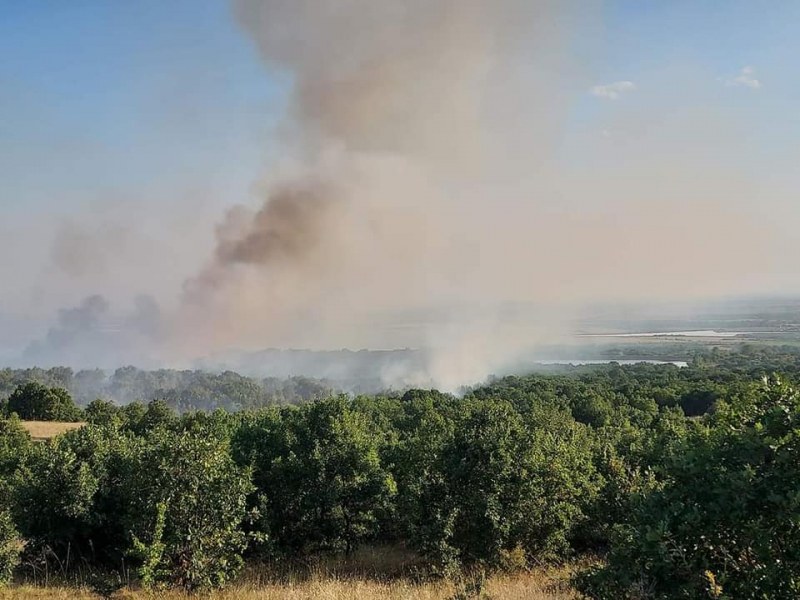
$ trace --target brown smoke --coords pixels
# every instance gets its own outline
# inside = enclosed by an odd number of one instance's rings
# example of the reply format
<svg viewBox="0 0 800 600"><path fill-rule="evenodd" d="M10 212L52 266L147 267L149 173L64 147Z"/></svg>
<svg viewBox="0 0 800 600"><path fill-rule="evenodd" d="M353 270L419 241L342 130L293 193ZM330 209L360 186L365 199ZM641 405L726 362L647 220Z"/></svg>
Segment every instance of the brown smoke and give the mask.
<svg viewBox="0 0 800 600"><path fill-rule="evenodd" d="M517 351L553 336L575 305L597 299L696 296L737 290L740 273L756 271L765 254L764 233L742 209L749 195L746 178L715 157L731 149L725 117L669 107L655 115L637 114L620 122L609 140L581 140L608 164L600 171L563 163L559 154L569 100L589 87L573 41L593 31L596 4L529 0L235 0L235 14L269 68L292 78L294 94L280 134L291 177L271 176L262 206L254 212L236 208L217 229L217 246L205 270L187 282L178 339L194 351L235 345L255 348L273 345L318 347L395 346L398 339L440 348L433 375L449 385L486 374ZM442 318L421 323L407 316L436 308ZM503 306L528 303L532 310L509 317ZM403 339L404 328L416 333Z"/></svg>
<svg viewBox="0 0 800 600"><path fill-rule="evenodd" d="M321 189L289 189L279 190L270 197L269 201L253 218L251 229L242 238L228 241L223 240L217 249L217 257L220 262L264 264L274 261L298 260L315 249L317 240L324 234L322 227L325 221L325 214L330 207L331 198Z"/></svg>
<svg viewBox="0 0 800 600"><path fill-rule="evenodd" d="M250 214L244 207L236 207L228 211L225 221L217 227L217 244L212 263L197 277L185 283L186 298L202 300L203 295L225 285L225 273L227 269L236 265L255 265L264 267L293 264L300 268L305 258L313 255L325 233L324 229L334 202L334 194L323 186L308 181L294 186L284 186L273 191L263 206L254 214Z"/></svg>

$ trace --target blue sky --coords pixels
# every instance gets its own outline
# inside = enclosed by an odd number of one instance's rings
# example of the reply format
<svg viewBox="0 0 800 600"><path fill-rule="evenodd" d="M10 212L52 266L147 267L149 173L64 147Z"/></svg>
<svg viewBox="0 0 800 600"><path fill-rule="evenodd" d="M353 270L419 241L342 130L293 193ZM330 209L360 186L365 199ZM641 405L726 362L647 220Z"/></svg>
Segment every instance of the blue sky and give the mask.
<svg viewBox="0 0 800 600"><path fill-rule="evenodd" d="M286 101L286 84L270 76L233 20L225 0L143 0L135 2L5 0L0 11L0 176L0 204L5 214L71 209L69 205L109 190L146 186L151 180L168 187L198 172L240 192L246 188L269 146L264 141ZM657 94L680 94L680 82L659 79L671 65L682 64L704 73L719 95L714 99L758 120L767 156L794 142L785 127L799 128L792 115L799 84L794 57L800 55L800 5L796 2L716 2L619 0L602 3L593 35L578 45L596 83L634 81L641 96L658 85ZM601 123L615 105L585 94L574 97L573 123ZM758 94L734 93L714 78L734 78L744 66L752 66L763 87ZM68 200L60 191L71 189Z"/></svg>
<svg viewBox="0 0 800 600"><path fill-rule="evenodd" d="M214 1L68 2L34 0L3 2L0 29L0 147L3 188L1 202L4 211L70 210L61 204L66 199L53 190L85 191L91 195L106 190L138 188L150 181L179 182L196 172L217 175L225 183L234 182L260 156L273 105L280 100L274 85L231 19L227 3ZM80 194L74 193L69 202L81 202Z"/></svg>
<svg viewBox="0 0 800 600"><path fill-rule="evenodd" d="M67 226L89 241L106 238L105 229L123 232L128 253L120 252L120 260L135 265L130 255L151 246L146 262L161 260L175 269L153 268L153 285L141 291L178 287L195 257L209 253L214 223L225 207L246 200L268 152L265 141L286 94L286 86L267 76L249 41L239 32L226 2L193 0L123 2L15 0L0 3L0 165L0 275L8 284L0 292L0 326L4 339L16 352L35 328L40 332L52 319L54 307L80 299L94 289L121 298L135 295L149 268L144 264L126 272L100 257L91 266L97 277L70 278L53 269L54 237ZM127 227L132 217L140 221L141 228ZM169 236L184 237L182 246ZM158 213L170 214L168 223Z"/></svg>

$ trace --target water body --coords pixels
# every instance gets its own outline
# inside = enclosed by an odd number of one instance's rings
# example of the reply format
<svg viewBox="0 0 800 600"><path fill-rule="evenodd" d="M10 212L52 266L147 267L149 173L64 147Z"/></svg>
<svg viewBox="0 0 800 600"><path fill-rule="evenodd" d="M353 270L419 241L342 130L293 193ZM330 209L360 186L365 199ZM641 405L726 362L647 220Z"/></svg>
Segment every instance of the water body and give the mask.
<svg viewBox="0 0 800 600"><path fill-rule="evenodd" d="M728 331L722 332L714 330L691 330L687 331L655 332L615 333L587 334L581 334L577 337L627 338L654 337L688 337L711 338L730 338L742 335L778 333L780 332L733 331Z"/></svg>
<svg viewBox="0 0 800 600"><path fill-rule="evenodd" d="M621 365L632 365L644 363L657 365L670 364L680 367L688 367L688 361L641 360L629 359L621 359L617 360L611 359L560 359L558 360L541 360L536 362L541 365L569 365L573 366L594 365L617 363Z"/></svg>

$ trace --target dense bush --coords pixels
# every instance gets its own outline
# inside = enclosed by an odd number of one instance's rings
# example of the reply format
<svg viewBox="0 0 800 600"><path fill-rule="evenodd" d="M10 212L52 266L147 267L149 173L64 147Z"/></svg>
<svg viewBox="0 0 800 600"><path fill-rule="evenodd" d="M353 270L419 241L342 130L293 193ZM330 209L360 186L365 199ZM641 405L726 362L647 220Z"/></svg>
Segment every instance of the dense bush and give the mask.
<svg viewBox="0 0 800 600"><path fill-rule="evenodd" d="M11 514L6 507L0 507L0 586L2 586L10 580L14 570L18 563L20 554L22 549L22 542L15 528Z"/></svg>
<svg viewBox="0 0 800 600"><path fill-rule="evenodd" d="M134 554L140 561L139 573L144 584L172 583L188 589L222 586L238 573L243 565L242 554L247 544L242 527L246 511L246 499L252 488L249 472L234 465L226 441L205 431L175 432L161 429L153 432L137 450L132 459L131 475L124 484L123 496L126 500L126 522L131 532Z"/></svg>
<svg viewBox="0 0 800 600"><path fill-rule="evenodd" d="M18 419L14 417L7 419L0 417L0 586L8 582L18 561L22 548L22 541L17 531L10 509L13 504L13 496L21 482L21 469L24 464L30 449L30 438L20 424Z"/></svg>
<svg viewBox="0 0 800 600"><path fill-rule="evenodd" d="M774 380L758 393L743 395L719 406L704 427L686 438L680 452L674 452L664 467L663 480L648 493L640 494L629 522L618 525L607 567L584 579L584 589L596 598L797 598L800 594L800 401L795 390Z"/></svg>
<svg viewBox="0 0 800 600"><path fill-rule="evenodd" d="M561 373L497 379L460 397L423 389L380 396L333 396L299 406L272 407L230 413L223 411L177 413L168 399L120 406L96 399L83 412L88 425L44 442L32 442L16 414L63 417L74 409L61 393L38 384L17 386L10 418L0 417L0 579L7 579L21 557L23 568L57 565L62 573L83 569L132 572L144 586L178 586L191 590L224 585L237 575L245 560L310 559L324 554L351 553L362 543L394 543L415 550L429 574L516 568L562 560L586 550L606 557L605 566L581 577L581 587L593 598L795 598L800 567L800 399L788 384L773 381L763 386L730 357L714 356L683 371L671 366L594 367ZM215 380L231 398L247 388L237 376L226 374ZM130 368L117 375L139 380L144 373ZM711 359L737 364L736 370L710 364ZM699 412L710 406L704 417L687 417L684 409ZM71 373L47 372L53 382ZM172 375L165 371L156 378L166 384Z"/></svg>
<svg viewBox="0 0 800 600"><path fill-rule="evenodd" d="M380 436L367 415L352 408L349 400L343 397L334 397L301 407L268 412L242 428L235 442L240 460L253 464L255 481L261 493L258 506L264 513L261 522L261 533L271 537L274 548L291 555L336 550L352 551L358 543L375 535L381 512L388 510L395 488L395 483L390 473L381 466L379 452Z"/></svg>
<svg viewBox="0 0 800 600"><path fill-rule="evenodd" d="M20 484L21 470L27 459L31 448L31 442L29 434L24 430L18 418L13 416L9 418L0 418L0 506L8 507L11 501L11 497Z"/></svg>
<svg viewBox="0 0 800 600"><path fill-rule="evenodd" d="M118 418L119 408L110 401L98 398L89 403L84 412L84 417L87 422L97 425L113 425Z"/></svg>
<svg viewBox="0 0 800 600"><path fill-rule="evenodd" d="M569 554L571 535L584 516L600 484L593 469L590 436L568 415L556 409L537 407L522 416L505 401L473 401L464 403L451 428L452 432L440 446L418 493L417 522L412 537L421 551L446 569L461 566L503 567L511 561L521 567L524 563L562 558Z"/></svg>
<svg viewBox="0 0 800 600"><path fill-rule="evenodd" d="M28 552L36 557L51 556L66 565L70 559L104 563L111 568L127 557L138 560L143 581L149 584L168 582L192 589L222 585L238 572L242 565L241 554L247 544L241 526L245 517L246 499L251 490L249 472L234 465L226 441L206 431L176 432L160 428L143 437L136 437L113 428L88 426L59 437L51 443L36 445L27 463L27 476L16 491L17 520L29 545Z"/></svg>
<svg viewBox="0 0 800 600"><path fill-rule="evenodd" d="M28 552L40 556L51 554L66 563L70 558L115 563L125 554L125 532L121 520L125 506L120 495L120 482L131 475L130 455L136 441L108 428L84 427L61 436L48 443L34 444L26 463L25 477L16 490L15 501L18 527L28 542Z"/></svg>
<svg viewBox="0 0 800 600"><path fill-rule="evenodd" d="M8 411L15 413L22 419L27 420L56 421L78 421L81 417L81 411L74 403L71 396L65 389L56 387L50 388L35 382L29 382L15 389L8 399Z"/></svg>

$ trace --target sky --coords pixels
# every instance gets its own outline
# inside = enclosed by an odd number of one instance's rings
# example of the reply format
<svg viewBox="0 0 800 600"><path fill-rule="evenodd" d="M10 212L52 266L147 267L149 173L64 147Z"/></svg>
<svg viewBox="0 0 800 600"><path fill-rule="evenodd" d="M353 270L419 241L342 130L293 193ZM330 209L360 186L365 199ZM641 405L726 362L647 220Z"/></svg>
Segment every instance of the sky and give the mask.
<svg viewBox="0 0 800 600"><path fill-rule="evenodd" d="M222 207L245 200L268 149L264 141L285 94L285 84L268 76L234 22L228 3L195 1L116 3L78 1L67 3L38 2L3 2L0 11L0 138L0 252L0 276L6 283L0 292L0 324L14 345L53 318L55 308L94 292L130 296L125 280L152 274L152 283L140 291L155 292L161 287L176 287L184 270L199 258L190 245L172 244L173 233L199 243L212 237L212 225ZM74 237L91 240L107 234L136 255L152 244L147 261L125 261L129 272L98 257L84 272L70 278L54 265L54 240L73 229ZM174 264L173 272L149 269L153 259ZM143 226L133 231L127 222L133 213ZM164 206L171 206L170 222L163 222ZM85 252L96 252L90 243Z"/></svg>
<svg viewBox="0 0 800 600"><path fill-rule="evenodd" d="M287 169L288 148L309 140L308 126L299 137L287 123L297 101L292 91L307 64L272 46L255 24L259 14L223 0L141 0L137 2L2 0L0 7L0 282L0 359L12 357L57 324L59 311L80 305L86 298L98 293L114 308L102 327L125 328L136 299L146 295L167 311L180 304L187 279L207 273L226 211L238 204L258 211L265 186ZM553 45L569 64L557 79L547 69L562 69L562 61L544 64L544 85L558 85L557 103L532 108L557 112L558 130L549 132L547 156L533 170L560 171L547 188L558 200L540 203L537 214L553 213L588 222L609 213L610 182L631 173L643 181L667 177L658 163L686 161L685 173L697 165L719 184L708 193L745 189L697 209L706 212L701 228L713 228L719 204L732 221L731 235L771 240L746 246L754 262L745 266L740 281L730 278L703 293L800 292L800 269L790 261L800 217L795 169L800 149L800 114L796 109L800 87L800 3L789 1L669 2L611 0L579 3L573 12L545 11L544 38L550 28L563 32ZM694 220L692 203L678 203L679 219ZM589 301L595 287L562 292ZM649 252L631 242L624 251ZM710 246L725 236L709 235ZM558 279L558 268L543 273ZM693 249L701 262L702 244Z"/></svg>

